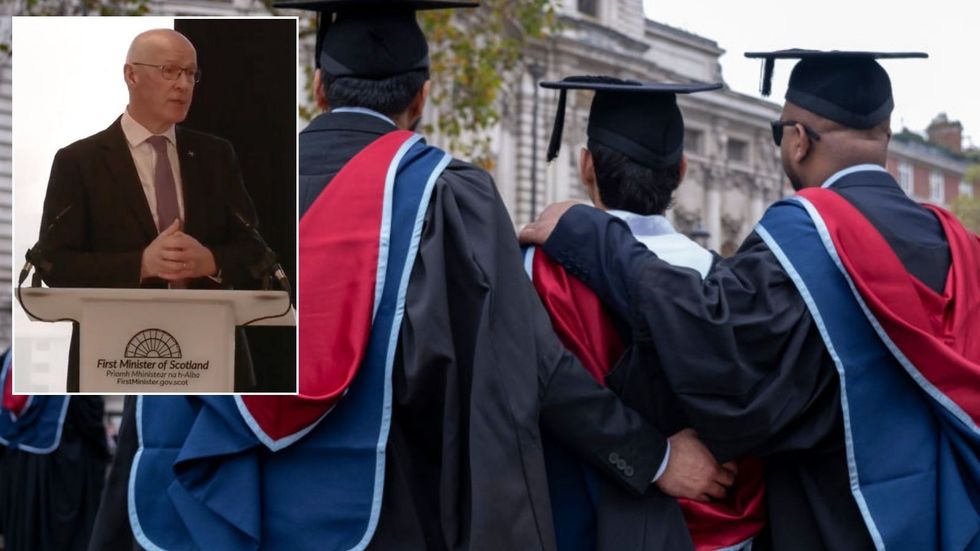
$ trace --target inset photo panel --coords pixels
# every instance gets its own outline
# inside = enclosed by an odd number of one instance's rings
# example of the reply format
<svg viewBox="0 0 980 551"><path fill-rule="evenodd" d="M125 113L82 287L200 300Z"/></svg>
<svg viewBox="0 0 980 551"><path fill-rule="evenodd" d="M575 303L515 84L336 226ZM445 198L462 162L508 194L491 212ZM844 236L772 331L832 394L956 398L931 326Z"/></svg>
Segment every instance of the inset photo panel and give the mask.
<svg viewBox="0 0 980 551"><path fill-rule="evenodd" d="M14 313L12 377L14 394L81 393L296 393L297 383L295 294L296 248L297 18L14 17L12 35L12 85Z"/></svg>

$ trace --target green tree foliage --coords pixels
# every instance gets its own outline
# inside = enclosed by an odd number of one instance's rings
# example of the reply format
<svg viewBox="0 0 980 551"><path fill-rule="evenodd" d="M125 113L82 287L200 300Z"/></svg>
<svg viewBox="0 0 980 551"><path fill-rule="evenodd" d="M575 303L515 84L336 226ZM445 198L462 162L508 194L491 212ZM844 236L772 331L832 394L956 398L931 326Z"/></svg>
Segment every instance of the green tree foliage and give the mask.
<svg viewBox="0 0 980 551"><path fill-rule="evenodd" d="M531 40L543 38L556 30L557 20L555 8L558 0L483 0L478 9L438 10L420 13L420 22L429 41L432 66L432 81L430 104L437 114L435 123L424 130L435 134L454 152L491 167L488 130L500 120L500 91L517 68L521 68L522 54ZM143 15L149 12L149 0L24 0L19 15ZM299 116L309 120L317 113L311 85L307 91L305 104L300 106ZM300 37L307 37L315 33L315 17L307 15L300 20ZM279 12L272 6L273 0L260 1L272 13ZM312 67L306 67L308 82L312 83Z"/></svg>
<svg viewBox="0 0 980 551"><path fill-rule="evenodd" d="M435 122L423 129L428 134L435 134L455 153L491 168L494 161L489 156L490 137L486 132L500 120L500 92L515 70L521 68L522 55L531 40L544 38L557 29L556 0L483 0L478 9L442 10L428 11L419 13L420 23L429 42L432 80L429 107L436 113ZM300 116L309 121L317 112L312 89L308 89L305 104L300 106ZM308 16L301 21L301 37L315 34L315 18ZM308 82L312 82L313 68L306 67Z"/></svg>
<svg viewBox="0 0 980 551"><path fill-rule="evenodd" d="M430 44L432 79L431 101L437 112L437 121L425 131L437 133L453 152L472 159L489 168L493 165L489 153L490 136L486 133L500 118L500 91L522 64L522 55L531 40L543 38L556 30L557 20L555 9L557 0L483 0L479 9L425 12L419 18Z"/></svg>
<svg viewBox="0 0 980 551"><path fill-rule="evenodd" d="M149 0L0 0L0 2L7 1L16 1L14 13L21 16L82 16L89 15L112 16L132 16L145 15L149 13ZM0 60L4 60L13 54L8 35L0 39Z"/></svg>
<svg viewBox="0 0 980 551"><path fill-rule="evenodd" d="M980 184L980 160L978 160L976 164L970 165L966 170L964 176L964 181L975 184Z"/></svg>
<svg viewBox="0 0 980 551"><path fill-rule="evenodd" d="M62 16L95 15L109 16L114 15L146 15L149 11L149 0L25 0L22 5L19 15L58 15Z"/></svg>
<svg viewBox="0 0 980 551"><path fill-rule="evenodd" d="M967 228L976 233L980 234L980 197L972 197L961 195L950 205L953 212ZM974 189L980 188L980 163L970 165L966 170L963 179L963 181L974 185Z"/></svg>
<svg viewBox="0 0 980 551"><path fill-rule="evenodd" d="M952 211L963 224L966 228L975 233L980 234L980 198L976 197L970 197L961 195L952 203Z"/></svg>

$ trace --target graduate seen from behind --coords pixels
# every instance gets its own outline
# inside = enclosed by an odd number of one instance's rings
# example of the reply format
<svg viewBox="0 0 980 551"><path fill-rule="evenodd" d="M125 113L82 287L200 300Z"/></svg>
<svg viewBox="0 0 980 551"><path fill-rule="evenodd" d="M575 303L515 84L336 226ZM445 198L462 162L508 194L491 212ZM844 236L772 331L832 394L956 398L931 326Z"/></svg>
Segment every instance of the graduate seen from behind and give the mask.
<svg viewBox="0 0 980 551"><path fill-rule="evenodd" d="M112 468L131 475L109 483L116 498L101 505L107 513L105 548L135 541L146 548L271 549L555 549L540 425L632 495L660 492L653 485L694 498L729 482L705 448L678 443L668 457L666 439L608 390L599 385L560 344L524 271L513 227L489 173L427 144L412 130L420 119L429 91L428 46L415 17L415 10L470 5L462 2L359 0L280 4L318 11L316 98L325 111L300 133L300 395L181 398L144 396L124 418L120 446L131 445Z"/></svg>
<svg viewBox="0 0 980 551"><path fill-rule="evenodd" d="M765 59L764 87L767 91L776 58L799 59L792 72L781 117L771 125L784 168L798 194L773 205L733 257L719 262L706 277L670 264L635 239L625 223L598 210L567 203L550 206L536 222L522 229L522 240L535 243L592 288L635 335L645 336L656 348L627 358L633 370L657 363L697 434L721 461L752 454L763 459L769 522L752 549L979 549L980 540L980 241L944 209L912 202L885 168L893 103L890 79L877 59L926 55L787 50L750 55Z"/></svg>
<svg viewBox="0 0 980 551"><path fill-rule="evenodd" d="M722 84L683 84L643 83L602 76L578 76L540 85L559 90L558 109L547 160L556 158L562 140L567 90L595 91L588 119L588 143L580 152L580 178L593 205L626 222L632 235L646 247L675 266L686 267L704 278L717 257L674 229L664 215L688 168L683 144L684 122L675 95L718 89ZM546 456L559 550L622 549L682 549L694 546L697 550L734 549L748 546L764 522L763 489L759 461L746 459L736 468L735 462L724 465L727 476L739 476L728 496L719 484L693 500L658 499L655 495L636 498L598 480L590 468L553 442L546 441ZM692 434L687 418L655 361L637 365L624 358L639 354L655 359L656 347L647 336L631 333L623 320L616 319L582 281L533 246L525 252L525 265L561 339L598 381L611 387L627 404L643 414L663 434Z"/></svg>

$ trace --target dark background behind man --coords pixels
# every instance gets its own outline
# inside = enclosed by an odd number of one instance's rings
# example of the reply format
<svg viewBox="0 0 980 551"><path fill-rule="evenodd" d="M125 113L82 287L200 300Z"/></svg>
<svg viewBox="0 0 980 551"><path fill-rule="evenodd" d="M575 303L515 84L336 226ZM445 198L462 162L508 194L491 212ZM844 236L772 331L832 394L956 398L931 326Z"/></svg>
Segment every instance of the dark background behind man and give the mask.
<svg viewBox="0 0 980 551"><path fill-rule="evenodd" d="M296 280L296 92L296 22L292 20L258 20L176 19L173 28L189 38L197 47L199 65L205 67L208 84L195 91L194 106L183 125L220 136L234 143L247 190L253 201L260 224L258 228L279 260L291 282ZM253 327L246 330L255 369L258 387L265 391L293 391L295 387L295 329L283 327Z"/></svg>

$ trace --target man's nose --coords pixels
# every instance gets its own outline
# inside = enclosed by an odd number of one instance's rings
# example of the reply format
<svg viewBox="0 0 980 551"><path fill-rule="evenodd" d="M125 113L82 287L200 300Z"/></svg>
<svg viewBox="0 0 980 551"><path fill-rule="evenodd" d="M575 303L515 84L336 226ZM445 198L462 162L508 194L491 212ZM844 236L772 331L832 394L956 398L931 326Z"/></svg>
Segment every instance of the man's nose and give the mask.
<svg viewBox="0 0 980 551"><path fill-rule="evenodd" d="M194 84L194 80L193 74L183 71L174 82L175 87L183 90L184 89L193 88Z"/></svg>
<svg viewBox="0 0 980 551"><path fill-rule="evenodd" d="M195 72L188 69L181 69L177 79L178 82L191 86L195 85Z"/></svg>

